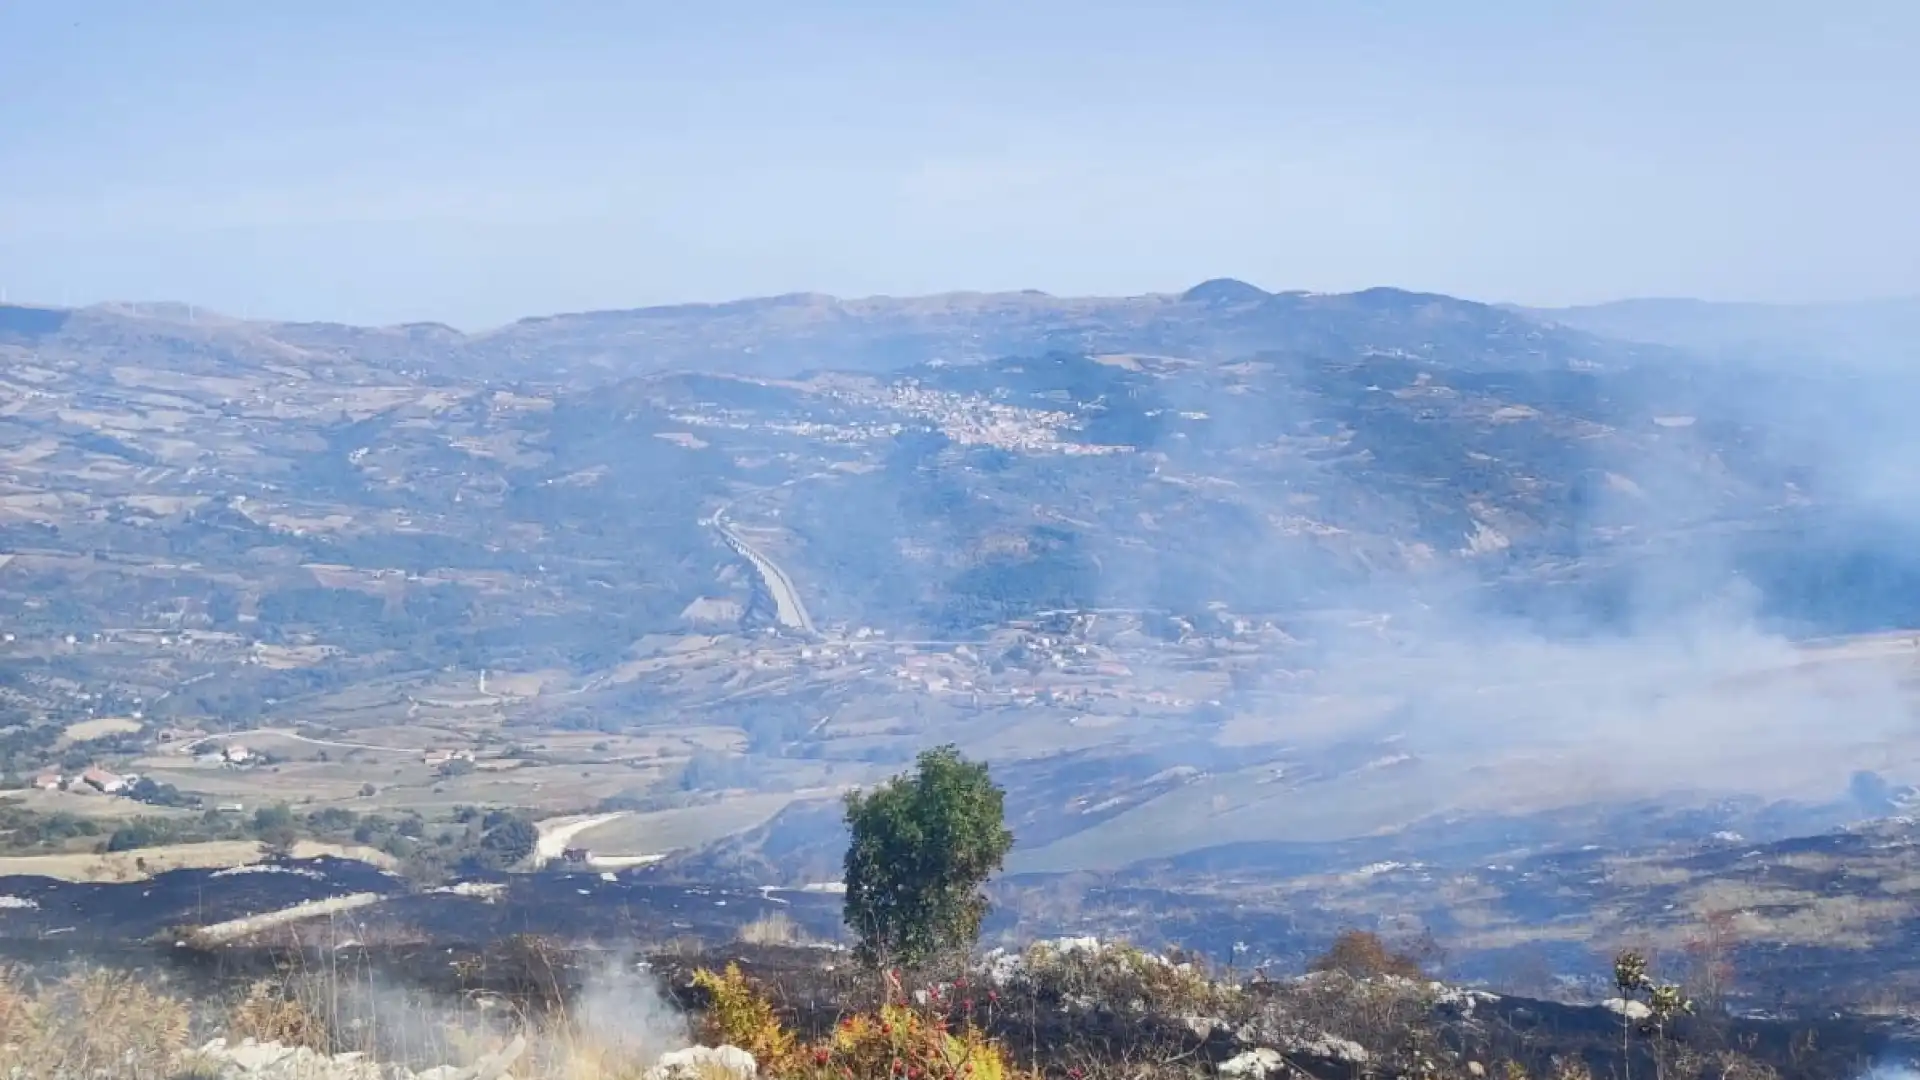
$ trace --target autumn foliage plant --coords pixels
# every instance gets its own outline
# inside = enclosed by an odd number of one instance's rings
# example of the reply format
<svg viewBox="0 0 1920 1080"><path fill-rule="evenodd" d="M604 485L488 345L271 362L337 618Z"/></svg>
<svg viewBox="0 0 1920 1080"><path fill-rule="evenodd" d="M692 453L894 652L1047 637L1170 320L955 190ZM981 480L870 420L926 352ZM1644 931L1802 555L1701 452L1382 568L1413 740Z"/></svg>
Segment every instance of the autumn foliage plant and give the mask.
<svg viewBox="0 0 1920 1080"><path fill-rule="evenodd" d="M704 1035L707 1042L731 1044L753 1053L763 1076L809 1080L1018 1080L1026 1075L1011 1062L1002 1047L976 1026L971 1015L977 1004L970 999L956 1000L954 987L934 987L915 995L901 995L874 1008L845 1017L828 1036L805 1043L783 1027L774 1005L734 964L719 973L703 969L695 974L695 982L708 996Z"/></svg>

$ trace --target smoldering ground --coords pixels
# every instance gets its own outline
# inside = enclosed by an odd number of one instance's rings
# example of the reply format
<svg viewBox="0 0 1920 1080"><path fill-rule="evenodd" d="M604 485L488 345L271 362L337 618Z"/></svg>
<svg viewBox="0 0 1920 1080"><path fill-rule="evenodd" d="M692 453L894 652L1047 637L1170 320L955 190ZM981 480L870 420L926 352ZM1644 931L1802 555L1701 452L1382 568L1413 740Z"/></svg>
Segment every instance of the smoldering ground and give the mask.
<svg viewBox="0 0 1920 1080"><path fill-rule="evenodd" d="M257 981L248 996L231 1011L236 1033L266 1041L299 1041L323 1050L368 1052L384 1060L426 1065L468 1062L500 1048L515 1037L526 1037L528 1057L546 1066L598 1066L588 1074L608 1071L607 1065L644 1066L691 1042L687 1016L662 992L658 979L642 960L629 955L563 956L557 950L513 958L525 977L510 991L450 993L403 981L400 974L368 966L357 969L320 970ZM504 951L526 947L509 942Z"/></svg>

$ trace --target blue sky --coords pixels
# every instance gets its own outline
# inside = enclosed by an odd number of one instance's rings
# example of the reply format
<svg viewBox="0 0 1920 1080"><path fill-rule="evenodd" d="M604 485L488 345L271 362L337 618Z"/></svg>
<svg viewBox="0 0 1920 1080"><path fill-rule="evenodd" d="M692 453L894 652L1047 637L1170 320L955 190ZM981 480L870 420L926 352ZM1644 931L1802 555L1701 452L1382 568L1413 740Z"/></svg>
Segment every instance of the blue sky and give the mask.
<svg viewBox="0 0 1920 1080"><path fill-rule="evenodd" d="M1762 0L1329 2L736 3L246 2L19 0L0 2L0 284L17 303L176 298L254 316L383 322L432 318L475 329L530 314L808 290L850 295L1032 287L1063 294L1171 291L1222 274L1277 288L1346 289L1385 283L1487 299L1569 304L1640 294L1811 301L1920 293L1920 4L1905 0L1786 4Z"/></svg>

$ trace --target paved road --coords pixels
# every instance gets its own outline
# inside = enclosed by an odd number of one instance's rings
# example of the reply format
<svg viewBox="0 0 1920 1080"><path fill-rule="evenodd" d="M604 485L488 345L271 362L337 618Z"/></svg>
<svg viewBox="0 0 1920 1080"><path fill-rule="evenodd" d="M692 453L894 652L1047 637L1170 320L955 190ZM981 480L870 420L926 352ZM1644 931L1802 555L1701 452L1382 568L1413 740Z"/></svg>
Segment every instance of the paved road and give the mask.
<svg viewBox="0 0 1920 1080"><path fill-rule="evenodd" d="M722 516L718 514L711 520L726 544L748 560L758 573L774 602L776 619L781 625L810 635L817 632L797 589L783 570L769 557L742 538Z"/></svg>

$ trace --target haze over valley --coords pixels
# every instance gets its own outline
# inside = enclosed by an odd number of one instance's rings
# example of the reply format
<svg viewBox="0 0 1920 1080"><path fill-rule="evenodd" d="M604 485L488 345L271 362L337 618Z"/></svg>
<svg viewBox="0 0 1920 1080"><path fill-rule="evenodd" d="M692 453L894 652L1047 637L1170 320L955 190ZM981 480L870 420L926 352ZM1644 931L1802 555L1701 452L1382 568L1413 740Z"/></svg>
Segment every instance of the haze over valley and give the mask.
<svg viewBox="0 0 1920 1080"><path fill-rule="evenodd" d="M1217 862L1277 882L1301 868L1518 857L1603 840L1620 846L1723 835L1779 839L1891 813L1901 785L1918 779L1913 703L1920 582L1904 403L1913 378L1885 351L1801 360L1791 333L1742 355L1650 319L1617 338L1595 313L1513 309L1391 289L1318 296L1214 279L1179 295L1064 300L1036 293L842 301L814 295L528 319L493 331L250 322L178 304L0 309L4 660L13 775L93 756L204 801L335 800L436 821L465 803L517 806L543 817L603 813L571 842L624 865L667 859L650 872L794 885L831 881L838 863L837 794L888 774L935 741L987 759L1009 786L1019 874L1098 872L1205 889ZM1764 341L1799 313L1731 307L1717 316ZM231 743L272 755L268 773L208 756ZM31 805L87 813L92 800L50 791ZM102 717L132 721L89 744L71 732ZM1859 773L1896 795L1862 805Z"/></svg>

